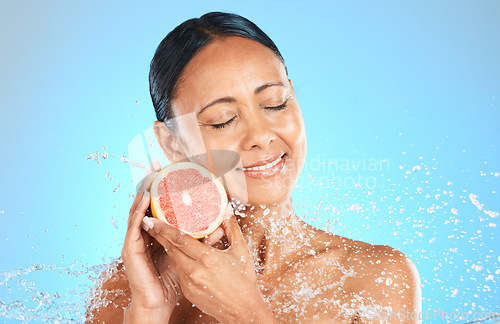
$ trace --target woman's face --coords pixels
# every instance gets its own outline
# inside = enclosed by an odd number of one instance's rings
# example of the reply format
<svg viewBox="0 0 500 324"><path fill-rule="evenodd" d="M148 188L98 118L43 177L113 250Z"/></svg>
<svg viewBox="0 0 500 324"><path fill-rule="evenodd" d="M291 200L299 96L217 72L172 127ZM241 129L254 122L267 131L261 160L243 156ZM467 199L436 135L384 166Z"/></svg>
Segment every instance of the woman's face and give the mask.
<svg viewBox="0 0 500 324"><path fill-rule="evenodd" d="M180 77L175 98L172 102L175 116L191 113L195 113L202 137L207 150L228 150L239 153L244 170L236 170L245 174L248 196L248 203L268 205L285 202L291 193L305 161L306 151L306 139L303 118L297 101L294 94L292 82L288 78L283 64L271 50L255 41L236 36L230 36L214 41L207 45L193 57Z"/></svg>

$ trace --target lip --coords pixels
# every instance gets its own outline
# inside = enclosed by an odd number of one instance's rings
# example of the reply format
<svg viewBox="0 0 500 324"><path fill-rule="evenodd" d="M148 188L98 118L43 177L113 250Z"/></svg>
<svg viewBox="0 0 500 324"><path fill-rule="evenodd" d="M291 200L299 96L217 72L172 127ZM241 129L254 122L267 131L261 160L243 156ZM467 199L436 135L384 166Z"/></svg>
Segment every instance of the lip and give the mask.
<svg viewBox="0 0 500 324"><path fill-rule="evenodd" d="M254 164L246 166L242 166L245 168L248 168L262 166L267 164L285 155L285 153L281 153L281 154L276 155L272 157L262 160Z"/></svg>
<svg viewBox="0 0 500 324"><path fill-rule="evenodd" d="M268 163L273 161L277 159L281 160L275 165L267 169L263 170L247 170L237 169L238 171L243 172L244 172L245 176L249 176L248 177L257 179L268 178L272 177L278 174L284 169L287 156L286 154L281 154L283 155L278 155L277 158L273 159L267 159ZM260 161L259 164L261 165L255 165L253 166L258 166L262 165Z"/></svg>

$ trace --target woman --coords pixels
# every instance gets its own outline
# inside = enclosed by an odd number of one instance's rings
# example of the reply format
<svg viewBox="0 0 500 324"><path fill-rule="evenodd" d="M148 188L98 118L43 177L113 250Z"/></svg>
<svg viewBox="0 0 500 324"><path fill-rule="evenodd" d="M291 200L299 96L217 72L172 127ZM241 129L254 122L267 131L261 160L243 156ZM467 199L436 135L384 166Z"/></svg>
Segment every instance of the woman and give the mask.
<svg viewBox="0 0 500 324"><path fill-rule="evenodd" d="M158 120L154 124L156 137L169 161L176 161L188 158L194 142L189 139L189 130L164 121L194 113L207 150L229 150L240 154L248 193L248 203L238 205L238 213L228 207L226 218L218 230L201 242L156 219L145 217L150 201L148 189L152 179L147 177L137 195L129 214L129 224L122 252L123 261L118 261L102 276L87 315L89 322L125 323L320 323L417 322L421 306L420 284L417 270L409 258L388 246L376 246L327 233L302 222L293 212L290 195L304 163L306 155L306 138L302 115L282 57L275 45L257 26L239 15L215 12L185 22L169 33L159 46L151 63L150 89ZM152 171L160 171L156 163Z"/></svg>

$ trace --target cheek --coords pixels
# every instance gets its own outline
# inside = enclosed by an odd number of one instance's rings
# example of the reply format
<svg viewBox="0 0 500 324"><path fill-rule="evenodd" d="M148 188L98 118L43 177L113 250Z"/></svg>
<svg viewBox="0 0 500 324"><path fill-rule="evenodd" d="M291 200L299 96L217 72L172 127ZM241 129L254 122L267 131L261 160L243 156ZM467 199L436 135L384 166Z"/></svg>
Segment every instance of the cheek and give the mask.
<svg viewBox="0 0 500 324"><path fill-rule="evenodd" d="M290 146L293 151L292 153L298 153L306 150L306 139L304 123L302 115L298 107L295 109L289 111L280 118L280 132L284 141Z"/></svg>
<svg viewBox="0 0 500 324"><path fill-rule="evenodd" d="M209 131L202 131L202 135L205 145L207 149L216 150L220 149L237 151L238 147L238 142L236 139L240 137L238 134L234 134L234 132L226 132L222 131L222 132L213 131L207 130Z"/></svg>

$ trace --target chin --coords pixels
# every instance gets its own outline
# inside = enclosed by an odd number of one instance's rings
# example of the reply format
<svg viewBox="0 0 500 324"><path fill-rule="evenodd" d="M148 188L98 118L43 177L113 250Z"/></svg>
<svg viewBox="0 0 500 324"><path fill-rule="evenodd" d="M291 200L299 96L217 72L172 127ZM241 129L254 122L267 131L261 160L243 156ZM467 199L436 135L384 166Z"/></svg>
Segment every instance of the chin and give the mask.
<svg viewBox="0 0 500 324"><path fill-rule="evenodd" d="M297 167L302 165L299 161L295 161L290 158L286 158L284 167L277 173L269 177L265 177L259 178L246 175L245 178L245 184L247 196L246 204L257 206L262 205L271 206L288 202L297 180L298 176Z"/></svg>
<svg viewBox="0 0 500 324"><path fill-rule="evenodd" d="M257 206L262 205L271 206L281 204L287 202L293 190L293 186L269 186L271 187L263 188L259 187L255 188L249 188L248 195L248 204Z"/></svg>

